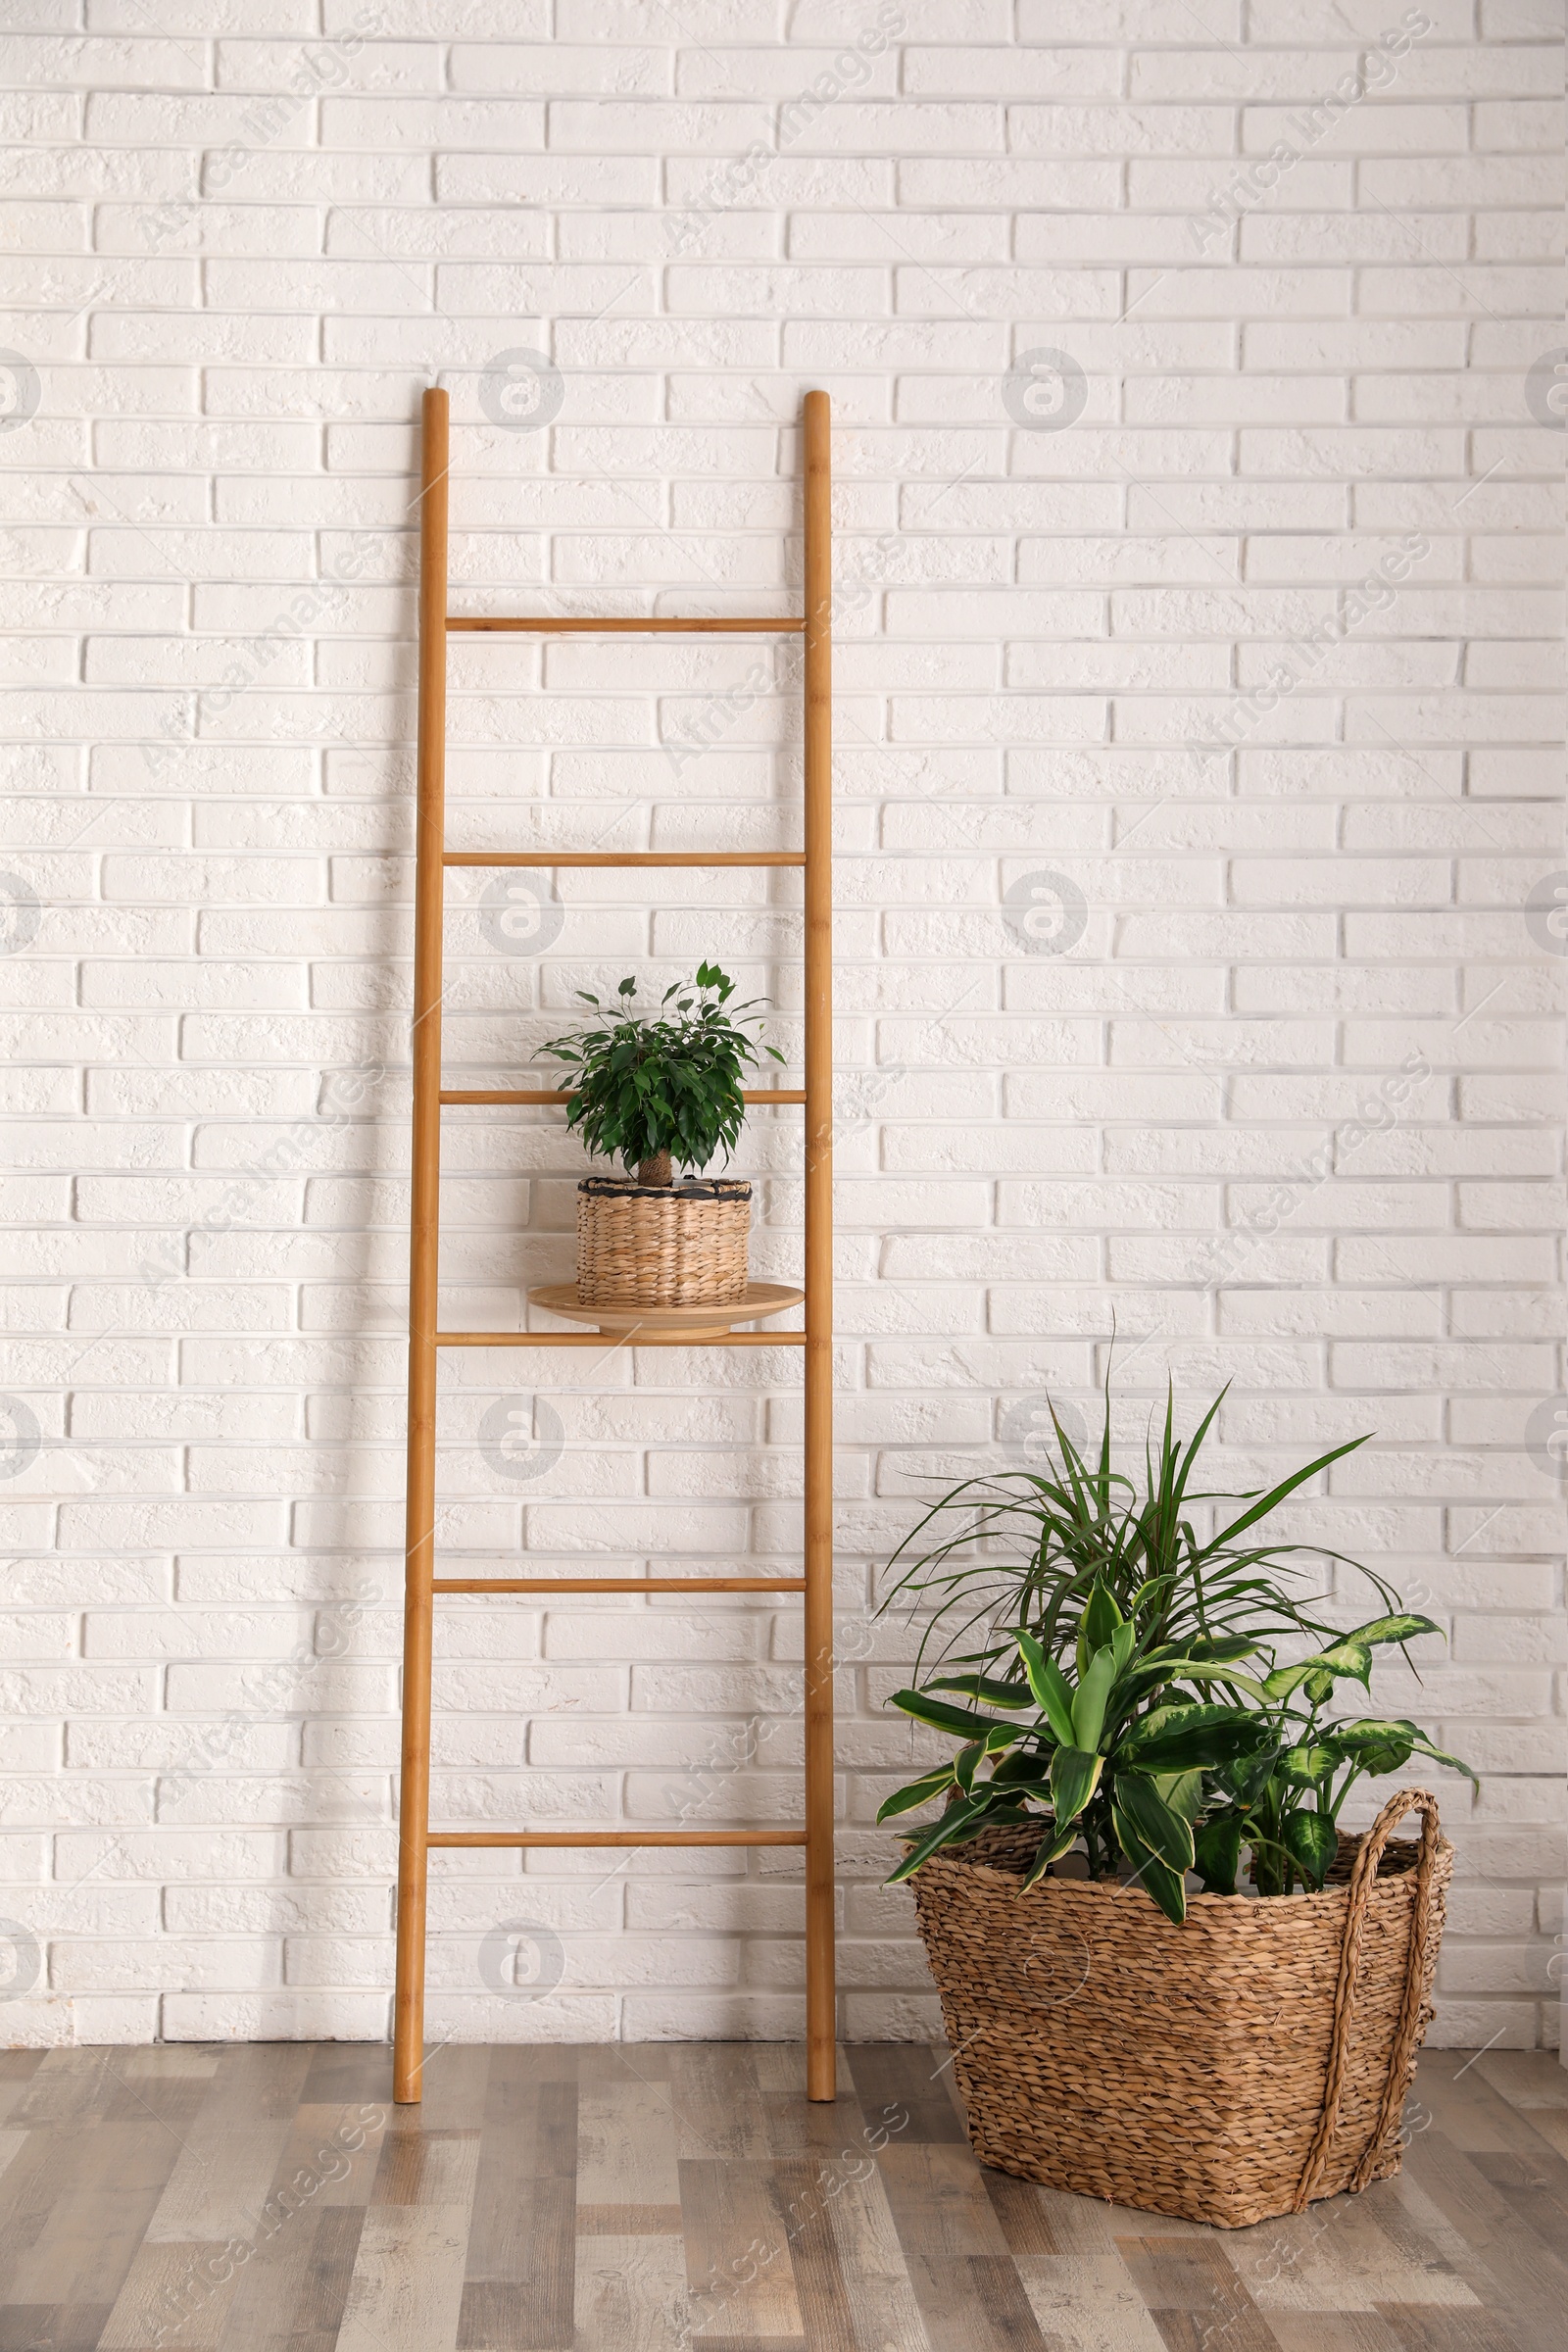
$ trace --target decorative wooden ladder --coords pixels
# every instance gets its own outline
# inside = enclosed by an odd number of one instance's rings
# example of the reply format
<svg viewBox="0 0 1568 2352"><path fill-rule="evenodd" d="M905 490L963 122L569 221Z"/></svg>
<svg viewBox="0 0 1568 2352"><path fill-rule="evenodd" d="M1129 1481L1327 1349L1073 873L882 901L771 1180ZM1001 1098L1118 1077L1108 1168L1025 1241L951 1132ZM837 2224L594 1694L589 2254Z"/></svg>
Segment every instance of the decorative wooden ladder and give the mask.
<svg viewBox="0 0 1568 2352"><path fill-rule="evenodd" d="M405 1616L393 2098L406 2104L421 2097L428 1850L432 1847L804 1846L806 1866L808 2096L815 2101L835 2098L832 1648L831 824L831 615L830 401L821 390L806 395L804 619L452 616L448 611L449 395L433 388L423 395L420 524L416 874L413 1038L413 1160ZM805 1090L752 1090L747 1102L805 1103L805 1333L730 1332L722 1338L637 1336L636 1346L797 1346L805 1350L805 1575L792 1578L442 1578L434 1575L436 1364L440 1348L601 1347L607 1340L590 1332L444 1332L437 1329L441 1111L444 1103L557 1104L570 1098L558 1090L443 1091L442 1043L444 867L803 867L805 876ZM546 1594L617 1592L799 1592L805 1595L805 1828L466 1832L428 1828L433 1608L436 1593ZM781 633L804 635L804 852L587 854L454 853L445 848L446 638L460 631L531 633Z"/></svg>

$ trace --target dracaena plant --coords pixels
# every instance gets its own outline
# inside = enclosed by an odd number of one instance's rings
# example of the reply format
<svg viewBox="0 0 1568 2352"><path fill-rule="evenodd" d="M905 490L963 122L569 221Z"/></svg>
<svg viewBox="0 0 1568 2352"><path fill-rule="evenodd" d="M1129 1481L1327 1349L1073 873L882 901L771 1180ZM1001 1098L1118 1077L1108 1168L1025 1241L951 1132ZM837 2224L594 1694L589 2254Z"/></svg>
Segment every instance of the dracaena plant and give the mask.
<svg viewBox="0 0 1568 2352"><path fill-rule="evenodd" d="M1052 1410L1056 1455L1029 1468L977 1475L955 1486L932 1504L895 1554L891 1566L905 1565L883 1604L930 1608L916 1664L922 1668L928 1652L980 1667L1011 1656L1014 1631L1028 1630L1053 1656L1075 1641L1090 1591L1102 1584L1126 1616L1139 1592L1156 1643L1241 1632L1250 1642L1298 1636L1325 1647L1339 1632L1294 1590L1306 1572L1297 1559L1341 1558L1336 1552L1254 1538L1252 1530L1311 1478L1366 1442L1362 1437L1332 1448L1261 1494L1207 1490L1197 1484L1197 1463L1227 1392L1215 1397L1189 1443L1177 1438L1170 1394L1158 1447L1144 1445L1141 1482L1113 1463L1108 1371L1103 1434L1093 1460L1078 1450ZM1194 1505L1229 1501L1247 1505L1205 1534L1199 1529ZM1371 1570L1361 1569L1387 1611L1397 1606L1393 1589Z"/></svg>
<svg viewBox="0 0 1568 2352"><path fill-rule="evenodd" d="M1238 1665L1255 1644L1233 1635L1167 1642L1156 1640L1163 1596L1153 1585L1140 1590L1127 1616L1102 1582L1088 1593L1067 1670L1026 1630L1014 1634L1015 1672L1004 1679L985 1673L937 1677L923 1690L900 1690L891 1702L929 1727L963 1740L957 1755L887 1799L878 1818L889 1819L946 1793L948 1809L916 1838L892 1878L906 1879L938 1849L974 1838L984 1829L1026 1820L1033 1805L1050 1814L1025 1886L1082 1838L1093 1876L1112 1874L1121 1855L1173 1922L1185 1917L1185 1873L1195 1865L1195 1829L1202 1810L1205 1774L1260 1755L1271 1737L1267 1720L1254 1709L1169 1691L1180 1683L1262 1695L1261 1686ZM952 1691L973 1702L964 1708L935 1694Z"/></svg>
<svg viewBox="0 0 1568 2352"><path fill-rule="evenodd" d="M1405 1719L1325 1720L1322 1711L1341 1678L1368 1685L1374 1648L1441 1631L1428 1618L1403 1611L1385 1580L1362 1568L1385 1610L1347 1635L1293 1592L1298 1546L1242 1539L1314 1474L1366 1441L1359 1438L1319 1457L1261 1494L1208 1493L1194 1486L1196 1462L1224 1396L1222 1390L1187 1445L1176 1438L1170 1398L1158 1451L1146 1445L1143 1485L1113 1467L1107 1375L1105 1425L1096 1463L1085 1460L1053 1415L1059 1463L964 1481L933 1505L896 1559L935 1523L939 1540L911 1561L886 1600L937 1598L917 1653L951 1669L894 1696L895 1706L963 1743L956 1755L889 1797L878 1818L891 1819L945 1796L948 1809L915 1839L894 1878L907 1878L932 1853L1004 1823L1040 1819L1041 1842L1025 1885L1081 1841L1093 1876L1109 1875L1120 1856L1173 1921L1185 1917L1185 1873L1196 1868L1207 1892L1233 1893L1244 1845L1259 1894L1320 1886L1336 1853L1340 1809L1357 1778L1397 1770L1414 1751L1467 1772ZM1194 1503L1225 1499L1248 1506L1204 1538L1189 1514ZM1307 1657L1277 1665L1279 1642L1316 1644ZM1029 1724L980 1715L980 1705L1035 1715Z"/></svg>
<svg viewBox="0 0 1568 2352"><path fill-rule="evenodd" d="M780 1062L784 1055L750 1034L762 1023L755 1000L730 1007L736 984L714 964L703 962L691 983L675 983L666 991L656 1013L632 1010L638 981L631 975L619 982L616 1002L607 1005L588 991L576 992L594 1010L597 1022L542 1044L535 1052L564 1063L573 1072L567 1120L591 1152L622 1159L644 1186L669 1186L673 1167L702 1170L721 1149L728 1159L746 1115L742 1076L765 1054Z"/></svg>

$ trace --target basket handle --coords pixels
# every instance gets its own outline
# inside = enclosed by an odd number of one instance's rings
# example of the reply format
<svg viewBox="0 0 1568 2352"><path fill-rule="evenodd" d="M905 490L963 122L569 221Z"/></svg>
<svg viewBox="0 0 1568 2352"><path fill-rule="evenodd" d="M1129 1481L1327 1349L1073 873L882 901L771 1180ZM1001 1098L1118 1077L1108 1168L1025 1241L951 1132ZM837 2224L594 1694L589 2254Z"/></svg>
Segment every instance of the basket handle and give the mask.
<svg viewBox="0 0 1568 2352"><path fill-rule="evenodd" d="M1355 2006L1360 1950L1366 1914L1381 1856L1394 1828L1414 1808L1423 1816L1402 2002L1377 2123L1348 2186L1353 2193L1364 2188L1393 2119L1393 2108L1401 2095L1419 2026L1425 1959L1430 1933L1431 1886L1440 1831L1438 1801L1429 1790L1409 1788L1390 1796L1360 1844L1350 1881L1322 2107L1314 2138L1291 2209L1298 2213L1306 2208L1324 2169L1337 2125Z"/></svg>

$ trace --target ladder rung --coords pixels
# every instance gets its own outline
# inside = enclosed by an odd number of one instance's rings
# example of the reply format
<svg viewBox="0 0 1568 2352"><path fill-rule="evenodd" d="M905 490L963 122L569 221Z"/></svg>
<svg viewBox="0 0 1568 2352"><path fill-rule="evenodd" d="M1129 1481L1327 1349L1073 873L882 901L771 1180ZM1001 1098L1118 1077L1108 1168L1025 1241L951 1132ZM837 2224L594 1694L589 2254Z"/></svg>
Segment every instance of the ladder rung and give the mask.
<svg viewBox="0 0 1568 2352"><path fill-rule="evenodd" d="M735 1347L806 1346L807 1335L803 1332L756 1333L734 1331L703 1338L694 1335L653 1336L640 1337L634 1332L608 1334L601 1332L586 1333L484 1332L473 1333L436 1332L436 1347L490 1347L507 1348L544 1346L586 1347Z"/></svg>
<svg viewBox="0 0 1568 2352"><path fill-rule="evenodd" d="M807 1838L805 1831L745 1830L741 1831L631 1831L626 1832L430 1833L425 1841L429 1847L563 1847L710 1845L806 1845Z"/></svg>
<svg viewBox="0 0 1568 2352"><path fill-rule="evenodd" d="M552 1104L567 1102L574 1099L570 1091L504 1090L443 1090L438 1098L442 1104ZM743 1099L747 1103L805 1103L807 1098L804 1089L769 1089L765 1090L744 1090Z"/></svg>
<svg viewBox="0 0 1568 2352"><path fill-rule="evenodd" d="M706 633L746 632L801 633L806 623L799 617L654 617L447 615L447 631L553 633Z"/></svg>
<svg viewBox="0 0 1568 2352"><path fill-rule="evenodd" d="M804 1577L761 1578L533 1578L521 1579L433 1579L432 1590L437 1592L565 1593L612 1593L719 1592L793 1592L806 1590Z"/></svg>
<svg viewBox="0 0 1568 2352"><path fill-rule="evenodd" d="M693 852L598 853L447 852L442 858L445 866L471 867L515 867L533 869L672 867L708 868L722 867L805 867L806 852L768 851L752 853Z"/></svg>

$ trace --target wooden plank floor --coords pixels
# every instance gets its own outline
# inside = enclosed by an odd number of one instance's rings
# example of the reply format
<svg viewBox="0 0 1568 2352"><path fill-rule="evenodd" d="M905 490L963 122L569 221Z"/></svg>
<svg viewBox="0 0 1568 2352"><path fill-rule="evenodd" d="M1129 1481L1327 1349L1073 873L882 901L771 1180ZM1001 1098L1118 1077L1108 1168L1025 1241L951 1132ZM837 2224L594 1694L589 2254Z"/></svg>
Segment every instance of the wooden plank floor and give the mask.
<svg viewBox="0 0 1568 2352"><path fill-rule="evenodd" d="M967 2147L943 2052L909 2044L848 2048L837 2106L808 2106L798 2046L734 2043L578 2047L446 2047L429 2060L421 2110L391 2107L389 2054L382 2046L276 2044L0 2053L0 2352L1555 2352L1568 2345L1568 2078L1545 2053L1428 2053L1408 2112L1410 2147L1400 2179L1243 2232L1214 2231L1031 2187L978 2167Z"/></svg>

